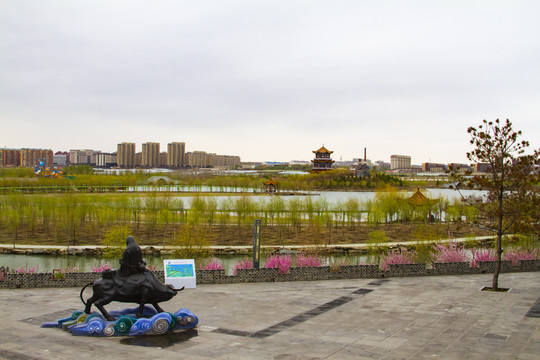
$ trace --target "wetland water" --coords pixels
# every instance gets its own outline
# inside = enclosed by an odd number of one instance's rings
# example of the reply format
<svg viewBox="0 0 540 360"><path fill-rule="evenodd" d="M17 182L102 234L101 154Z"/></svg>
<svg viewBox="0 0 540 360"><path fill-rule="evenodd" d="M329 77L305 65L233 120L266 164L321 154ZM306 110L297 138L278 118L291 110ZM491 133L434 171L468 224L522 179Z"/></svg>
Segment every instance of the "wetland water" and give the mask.
<svg viewBox="0 0 540 360"><path fill-rule="evenodd" d="M97 267L108 262L111 268L118 268L119 264L118 259L105 259L101 257L68 255L62 256L36 255L24 255L0 254L0 266L8 267L12 270L16 270L19 267L24 267L31 268L36 265L39 265L39 272L51 272L55 269L64 269L67 267L77 266L81 272L87 272L91 271L91 267ZM320 256L323 260L323 265L329 265L336 261L340 261L346 258L349 265L357 265L362 263L369 264L378 263L378 256L370 254L352 254L347 256L342 255ZM221 256L214 256L221 261L227 275L232 275L232 268L237 261L246 258L252 261L252 256L219 255ZM148 265L154 265L159 271L164 268L163 261L166 259L171 259L175 257L170 256L143 256ZM261 262L261 267L264 262L264 257ZM197 269L200 265L196 262Z"/></svg>

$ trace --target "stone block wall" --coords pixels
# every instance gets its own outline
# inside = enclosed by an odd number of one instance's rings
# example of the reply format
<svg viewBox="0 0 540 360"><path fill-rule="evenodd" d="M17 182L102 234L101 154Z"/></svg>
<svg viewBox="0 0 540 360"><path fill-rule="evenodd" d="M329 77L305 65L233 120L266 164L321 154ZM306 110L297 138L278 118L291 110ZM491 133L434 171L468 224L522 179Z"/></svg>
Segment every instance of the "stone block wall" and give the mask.
<svg viewBox="0 0 540 360"><path fill-rule="evenodd" d="M390 265L388 270L380 270L378 265L355 265L335 267L324 266L316 267L291 267L287 274L280 274L277 268L271 269L238 269L235 276L227 276L224 270L196 270L197 284L213 284L236 283L264 282L302 281L323 280L398 277L473 274L492 273L495 268L495 262L479 262L478 267L471 267L469 263L435 263L431 268L427 268L425 264L404 264ZM0 288L38 288L81 287L101 277L101 273L88 272L84 273L66 273L64 279L58 280L54 279L52 273L23 274L4 274L3 281L0 277ZM503 261L501 268L501 273L514 272L531 272L540 271L540 260L523 260L513 267L509 261ZM164 271L154 271L153 273L160 282L164 282Z"/></svg>

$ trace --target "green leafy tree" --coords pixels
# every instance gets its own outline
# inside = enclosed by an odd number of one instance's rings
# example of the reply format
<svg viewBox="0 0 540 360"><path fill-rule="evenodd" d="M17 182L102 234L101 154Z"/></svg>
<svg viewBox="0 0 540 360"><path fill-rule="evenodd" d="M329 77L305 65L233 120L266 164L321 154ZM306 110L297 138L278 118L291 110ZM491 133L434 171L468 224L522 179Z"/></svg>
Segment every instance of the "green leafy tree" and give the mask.
<svg viewBox="0 0 540 360"><path fill-rule="evenodd" d="M469 184L474 187L487 190L487 195L485 201L476 201L474 204L487 219L487 224L497 235L497 260L492 283L493 290L499 290L498 279L500 273L503 250L502 245L502 237L520 223L520 219L525 218L537 225L540 215L537 207L538 201L538 175L534 173L534 165L540 161L540 149L534 151L530 154L525 154L530 142L519 139L523 132L513 130L512 124L508 119L502 123L498 118L495 122L483 120L482 124L477 127L469 127L468 132L471 137L470 143L474 146L474 150L467 153L467 157L470 161L480 164L486 164L487 172L485 176L477 176L471 179ZM461 175L461 181L466 180Z"/></svg>
<svg viewBox="0 0 540 360"><path fill-rule="evenodd" d="M106 258L115 258L120 259L126 245L125 241L128 236L131 235L131 231L128 225L115 225L106 232L102 241L102 245L104 245L103 254Z"/></svg>

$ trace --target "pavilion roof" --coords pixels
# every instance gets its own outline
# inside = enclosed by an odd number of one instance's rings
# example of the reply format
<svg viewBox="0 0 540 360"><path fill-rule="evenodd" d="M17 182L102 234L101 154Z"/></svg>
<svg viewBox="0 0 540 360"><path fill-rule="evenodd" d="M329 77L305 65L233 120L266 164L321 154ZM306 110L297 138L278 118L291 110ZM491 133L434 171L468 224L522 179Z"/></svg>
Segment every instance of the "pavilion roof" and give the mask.
<svg viewBox="0 0 540 360"><path fill-rule="evenodd" d="M277 185L277 181L275 181L275 180L271 178L269 179L262 184L266 185Z"/></svg>
<svg viewBox="0 0 540 360"><path fill-rule="evenodd" d="M430 199L428 198L420 192L420 189L417 189L417 190L408 200L409 203L417 206L428 205L432 206L438 203L440 201L437 199Z"/></svg>
<svg viewBox="0 0 540 360"><path fill-rule="evenodd" d="M332 151L331 151L325 148L324 145L320 148L320 149L312 151L314 153L328 153L330 154L334 152Z"/></svg>

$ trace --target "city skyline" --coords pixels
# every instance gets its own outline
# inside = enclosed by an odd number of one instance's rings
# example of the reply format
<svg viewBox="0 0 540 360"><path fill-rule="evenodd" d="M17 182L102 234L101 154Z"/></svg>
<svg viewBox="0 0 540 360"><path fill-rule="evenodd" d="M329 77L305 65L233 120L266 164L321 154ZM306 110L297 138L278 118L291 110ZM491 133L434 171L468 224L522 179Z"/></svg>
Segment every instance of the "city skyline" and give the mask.
<svg viewBox="0 0 540 360"><path fill-rule="evenodd" d="M388 161L393 154L410 155L413 163L467 163L466 152L471 150L467 127L480 125L481 120L510 119L533 149L540 147L540 66L540 25L535 16L540 12L539 1L409 1L405 2L349 1L213 1L193 3L164 0L158 3L141 0L119 2L82 0L74 2L7 0L0 3L0 125L0 148L94 149L113 153L120 142L135 142L139 152L143 143L186 142L186 150L238 155L243 162L312 160L312 151L323 145L333 151L333 160L361 158L366 147L368 159Z"/></svg>

